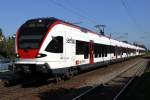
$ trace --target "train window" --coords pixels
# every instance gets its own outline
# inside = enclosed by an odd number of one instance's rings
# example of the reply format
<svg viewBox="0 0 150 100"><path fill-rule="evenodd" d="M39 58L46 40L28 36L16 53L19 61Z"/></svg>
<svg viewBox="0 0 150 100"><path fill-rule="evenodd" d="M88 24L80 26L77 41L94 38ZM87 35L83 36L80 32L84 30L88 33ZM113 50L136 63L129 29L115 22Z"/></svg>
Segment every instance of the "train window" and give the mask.
<svg viewBox="0 0 150 100"><path fill-rule="evenodd" d="M99 57L98 56L98 44L94 44L94 50L95 58Z"/></svg>
<svg viewBox="0 0 150 100"><path fill-rule="evenodd" d="M87 59L89 54L89 46L88 42L85 42L85 47L84 58Z"/></svg>
<svg viewBox="0 0 150 100"><path fill-rule="evenodd" d="M46 51L54 53L63 53L63 37L61 36L56 36L58 37L53 37L53 38L46 48Z"/></svg>
<svg viewBox="0 0 150 100"><path fill-rule="evenodd" d="M110 50L111 46L109 44L107 47L107 53L111 54L110 53Z"/></svg>
<svg viewBox="0 0 150 100"><path fill-rule="evenodd" d="M84 59L87 59L89 54L89 46L88 42L87 42L76 40L76 54L78 55L83 54L84 55Z"/></svg>
<svg viewBox="0 0 150 100"><path fill-rule="evenodd" d="M102 57L102 48L100 44L99 47L99 57Z"/></svg>
<svg viewBox="0 0 150 100"><path fill-rule="evenodd" d="M84 54L83 49L83 42L77 40L76 43L76 54Z"/></svg>
<svg viewBox="0 0 150 100"><path fill-rule="evenodd" d="M102 47L102 52L101 50L102 56L103 58L104 56L104 52L105 48L104 50L104 45L100 46Z"/></svg>
<svg viewBox="0 0 150 100"><path fill-rule="evenodd" d="M81 51L82 49L82 54L84 54L84 59L87 59L89 54L89 43L87 42L82 41L80 46L82 46L81 49L82 47Z"/></svg>
<svg viewBox="0 0 150 100"><path fill-rule="evenodd" d="M122 47L122 56L124 52L125 53L126 52L124 47L123 49Z"/></svg>
<svg viewBox="0 0 150 100"><path fill-rule="evenodd" d="M45 35L48 30L48 27L56 20L50 19L33 19L35 20L30 20L23 24L19 30L18 41L18 45L19 43L18 47L22 49L31 49L29 48L35 49L39 48Z"/></svg>
<svg viewBox="0 0 150 100"><path fill-rule="evenodd" d="M116 48L118 49L118 53L117 51L118 55L121 55L121 47Z"/></svg>
<svg viewBox="0 0 150 100"><path fill-rule="evenodd" d="M115 51L115 47L114 46L110 46L110 53L114 53Z"/></svg>
<svg viewBox="0 0 150 100"><path fill-rule="evenodd" d="M105 52L104 50L105 56L106 57L107 57L108 47L110 46L104 45L104 48Z"/></svg>
<svg viewBox="0 0 150 100"><path fill-rule="evenodd" d="M102 52L101 48L102 49L100 44L99 43L97 47L98 49L97 53L98 51L98 57L101 57L101 50Z"/></svg>
<svg viewBox="0 0 150 100"><path fill-rule="evenodd" d="M118 54L118 47L116 45L114 48L115 52L114 50L114 56L117 56Z"/></svg>
<svg viewBox="0 0 150 100"><path fill-rule="evenodd" d="M121 50L122 54L122 56L124 52L124 48L122 46L122 52Z"/></svg>
<svg viewBox="0 0 150 100"><path fill-rule="evenodd" d="M19 48L26 49L30 47L31 48L39 48L39 47L41 43L43 38L44 38L46 31L44 28L38 28L40 29L32 28L33 29L29 28L22 28L24 29L20 29L19 34L19 40L18 38L19 42L18 40L19 44Z"/></svg>

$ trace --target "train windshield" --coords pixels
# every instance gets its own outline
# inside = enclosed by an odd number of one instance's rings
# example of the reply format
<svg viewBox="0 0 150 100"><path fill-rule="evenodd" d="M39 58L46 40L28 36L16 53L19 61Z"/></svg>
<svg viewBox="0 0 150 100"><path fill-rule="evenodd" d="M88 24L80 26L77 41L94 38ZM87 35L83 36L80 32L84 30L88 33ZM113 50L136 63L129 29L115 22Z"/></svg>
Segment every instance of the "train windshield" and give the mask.
<svg viewBox="0 0 150 100"><path fill-rule="evenodd" d="M40 46L44 37L47 32L50 25L52 25L52 23L56 20L52 19L33 19L35 20L30 20L26 22L26 23L22 25L19 31L18 42L18 47L21 49L38 49Z"/></svg>

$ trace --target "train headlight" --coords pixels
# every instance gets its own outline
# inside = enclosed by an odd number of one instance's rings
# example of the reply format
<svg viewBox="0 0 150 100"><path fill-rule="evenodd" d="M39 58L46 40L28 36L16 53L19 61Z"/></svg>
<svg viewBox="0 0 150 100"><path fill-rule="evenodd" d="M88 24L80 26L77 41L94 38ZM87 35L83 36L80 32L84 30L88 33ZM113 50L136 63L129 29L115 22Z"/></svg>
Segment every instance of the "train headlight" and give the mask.
<svg viewBox="0 0 150 100"><path fill-rule="evenodd" d="M16 57L17 58L19 58L19 54L17 52Z"/></svg>
<svg viewBox="0 0 150 100"><path fill-rule="evenodd" d="M41 54L39 54L38 53L37 58L40 58L41 56Z"/></svg>
<svg viewBox="0 0 150 100"><path fill-rule="evenodd" d="M46 54L38 54L36 58L39 58L47 56Z"/></svg>

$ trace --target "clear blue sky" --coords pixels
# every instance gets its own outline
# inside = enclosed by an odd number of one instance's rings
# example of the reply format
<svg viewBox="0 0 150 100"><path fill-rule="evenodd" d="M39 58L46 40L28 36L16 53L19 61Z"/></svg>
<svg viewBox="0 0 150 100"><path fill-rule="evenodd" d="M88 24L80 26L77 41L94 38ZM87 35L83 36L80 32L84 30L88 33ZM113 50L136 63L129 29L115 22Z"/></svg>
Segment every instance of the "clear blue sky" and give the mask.
<svg viewBox="0 0 150 100"><path fill-rule="evenodd" d="M46 17L51 17L51 16L59 18L64 20L67 21L75 23L78 22L83 22L79 25L88 28L95 31L94 25L99 24L105 24L107 27L104 29L108 36L111 32L113 37L120 40L127 40L130 42L139 42L145 44L149 49L150 47L150 30L149 26L150 22L150 0L11 0L1 0L0 5L0 27L3 31L6 36L13 35L11 34L17 33L16 32L20 25L24 23L27 20L31 18ZM124 1L125 5L122 5Z"/></svg>

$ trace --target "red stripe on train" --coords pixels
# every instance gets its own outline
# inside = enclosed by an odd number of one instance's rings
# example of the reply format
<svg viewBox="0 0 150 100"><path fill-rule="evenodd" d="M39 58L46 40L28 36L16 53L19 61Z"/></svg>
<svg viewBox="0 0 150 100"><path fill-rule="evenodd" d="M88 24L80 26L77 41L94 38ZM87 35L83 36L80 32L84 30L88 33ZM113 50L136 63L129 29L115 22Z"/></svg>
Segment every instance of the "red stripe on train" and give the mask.
<svg viewBox="0 0 150 100"><path fill-rule="evenodd" d="M38 53L38 49L32 49L26 50L20 49L18 50L19 58L35 58L36 57Z"/></svg>

